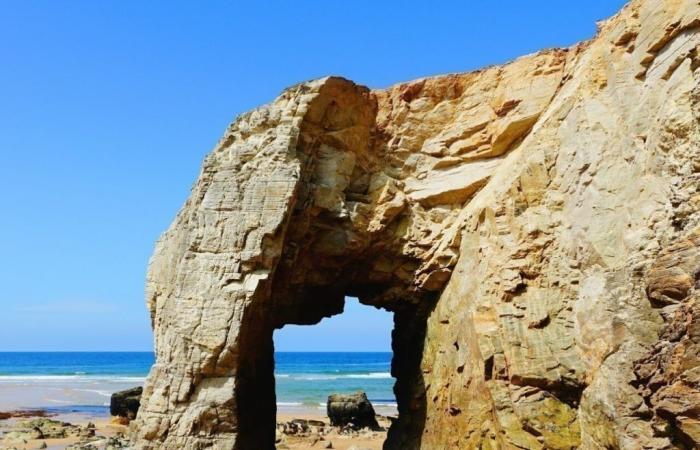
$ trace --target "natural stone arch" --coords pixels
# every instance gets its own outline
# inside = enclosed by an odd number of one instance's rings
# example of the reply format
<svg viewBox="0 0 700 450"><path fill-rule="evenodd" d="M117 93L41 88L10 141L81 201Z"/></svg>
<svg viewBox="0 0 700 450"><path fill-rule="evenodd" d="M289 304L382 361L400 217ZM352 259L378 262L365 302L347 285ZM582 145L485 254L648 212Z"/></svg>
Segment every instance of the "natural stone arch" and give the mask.
<svg viewBox="0 0 700 450"><path fill-rule="evenodd" d="M421 364L427 318L458 257L463 205L485 184L510 147L526 134L557 88L564 66L563 52L555 51L514 63L514 68L410 83L386 92L373 92L341 78L326 78L289 88L272 104L237 118L205 163L188 202L159 242L150 265L147 294L156 336L157 361L147 383L137 429L141 445L164 448L273 448L275 415L272 331L286 324L311 324L341 311L345 295L356 296L363 302L395 312L392 365L400 419L390 430L387 448L419 448L426 414L425 389ZM546 66L539 95L513 103L502 95L522 81L509 73ZM459 109L471 109L486 96L493 96L504 105L453 123ZM463 145L478 152L461 159L443 156L448 149L459 154ZM424 107L434 108L426 128Z"/></svg>
<svg viewBox="0 0 700 450"><path fill-rule="evenodd" d="M398 378L397 393L413 389L421 351L420 331L441 283L421 274L428 289L415 278L422 261L405 250L407 241L397 234L399 213L406 208L406 201L384 169L383 155L375 150L376 100L369 90L337 77L291 87L272 105L242 116L228 131L216 150L208 157L192 195L174 223L158 244L149 273L149 301L157 337L157 359L144 396L139 436L166 446L241 448L273 448L275 415L272 332L286 324L313 324L342 310L345 295L357 296L362 302L386 308L396 313L394 369ZM399 401L403 417L413 416L406 408L420 409L420 405Z"/></svg>
<svg viewBox="0 0 700 450"><path fill-rule="evenodd" d="M700 126L698 2L635 0L618 16L603 24L595 40L566 50L550 50L478 72L429 78L375 92L335 77L293 86L269 105L237 118L207 160L189 199L158 244L149 269L147 295L155 332L157 359L145 386L143 404L132 432L137 449L265 449L274 447L273 329L288 323L309 324L340 312L345 294L395 312L393 367L401 419L389 432L386 448L673 448L673 442L700 442L694 409L682 400L698 393L658 357L666 350L658 336L695 320L696 239L688 237L700 224L697 184ZM675 319L649 286L664 286L663 302L688 302L682 309L689 319ZM649 285L646 278L653 263L666 247L693 255L665 259ZM692 354L695 329L688 328L675 349ZM681 397L654 384L657 378L685 393ZM698 365L690 361L688 375Z"/></svg>

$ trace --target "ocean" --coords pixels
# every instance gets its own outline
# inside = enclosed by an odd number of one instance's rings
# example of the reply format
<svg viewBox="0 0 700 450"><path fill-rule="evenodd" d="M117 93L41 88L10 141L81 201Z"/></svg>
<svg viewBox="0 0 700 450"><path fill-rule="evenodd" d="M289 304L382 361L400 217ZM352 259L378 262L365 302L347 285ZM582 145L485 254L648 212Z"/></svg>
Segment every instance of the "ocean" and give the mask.
<svg viewBox="0 0 700 450"><path fill-rule="evenodd" d="M142 384L154 360L153 352L10 352L6 353L0 352L0 410L40 408L59 413L97 415L108 415L110 397L113 392ZM380 414L395 414L396 407L393 389L394 380L390 374L391 353L365 353L343 352L312 353L307 352L277 352L275 356L276 392L279 412L314 409L324 413L327 396L332 393L346 393L364 390Z"/></svg>

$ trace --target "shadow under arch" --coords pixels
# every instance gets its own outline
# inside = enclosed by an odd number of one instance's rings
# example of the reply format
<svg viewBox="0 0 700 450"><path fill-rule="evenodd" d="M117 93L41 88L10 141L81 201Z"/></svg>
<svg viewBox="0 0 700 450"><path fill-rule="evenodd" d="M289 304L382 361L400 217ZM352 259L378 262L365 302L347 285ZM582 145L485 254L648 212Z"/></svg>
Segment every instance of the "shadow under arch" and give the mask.
<svg viewBox="0 0 700 450"><path fill-rule="evenodd" d="M396 302L391 308L379 307L392 313L391 349L392 347L391 374L395 380L393 389L397 403L398 418L392 421L383 446L384 450L419 449L426 417L426 387L421 365L426 333L427 319L434 308L434 302L421 302L416 304L407 302ZM276 393L274 388L272 398L268 395L250 395L249 399L246 395L255 391L247 386L240 390L240 401L246 400L246 404L250 404L252 408L261 407L263 402L274 407L275 417L277 412ZM336 317L343 314L344 304L340 311L320 318L313 323L308 317L300 323L285 324L275 328L280 329L287 325L313 325L328 317ZM255 381L269 385L269 374L256 373ZM269 423L271 414L268 407L266 412L261 411L257 416ZM363 305L378 307L374 304L360 301ZM250 379L245 374L241 373L238 378ZM252 422L248 432L255 431ZM273 366L271 370L274 374L274 347L273 350ZM270 370L269 365L264 365L265 371ZM268 425L268 431L259 430L257 431L270 433ZM345 305L349 297L343 299ZM273 373L272 378L275 384Z"/></svg>

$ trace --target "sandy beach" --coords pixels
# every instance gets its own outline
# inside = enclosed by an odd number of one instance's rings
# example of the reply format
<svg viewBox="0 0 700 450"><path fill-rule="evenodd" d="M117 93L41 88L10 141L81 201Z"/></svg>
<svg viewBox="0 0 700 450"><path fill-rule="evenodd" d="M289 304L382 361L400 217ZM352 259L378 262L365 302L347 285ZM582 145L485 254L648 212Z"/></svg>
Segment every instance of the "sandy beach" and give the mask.
<svg viewBox="0 0 700 450"><path fill-rule="evenodd" d="M86 445L93 445L100 450L110 443L109 438L119 438L128 434L128 426L121 424L118 418L109 418L78 414L63 414L44 416L46 412L35 409L33 417L29 411L28 417L12 417L4 420L0 419L0 432L3 436L0 445L0 450L16 449L21 450L47 449L62 450L74 445L76 449ZM278 415L278 431L286 423L311 423L306 431L292 434L277 432L277 449L331 449L347 450L354 448L360 450L380 450L386 437L386 430L391 422L384 416L378 416L378 421L382 430L367 430L348 431L335 427L330 427L327 416L310 411L303 413ZM45 424L68 435L64 437L56 437L42 438L35 435L36 424ZM9 414L22 414L18 410Z"/></svg>
<svg viewBox="0 0 700 450"><path fill-rule="evenodd" d="M1 376L0 381L0 449L36 449L40 448L63 449L93 436L112 437L126 434L127 428L111 418L108 411L111 392L132 386L141 380L72 376ZM35 428L43 429L43 433L36 433ZM43 434L51 437L39 438ZM64 434L66 437L52 437ZM52 429L47 433L46 428Z"/></svg>
<svg viewBox="0 0 700 450"><path fill-rule="evenodd" d="M21 450L48 449L53 450L62 450L79 443L84 444L89 442L96 444L97 448L105 448L109 438L118 438L124 436L128 431L127 426L120 424L118 420L92 417L81 415L66 414L47 417L25 417L0 420L0 433L2 433L2 441L0 441L0 450L14 449ZM37 429L45 429L50 428L56 432L45 437L37 436ZM41 427L37 425L45 424Z"/></svg>
<svg viewBox="0 0 700 450"><path fill-rule="evenodd" d="M108 438L119 438L128 435L128 427L118 419L110 416L108 407L111 392L131 387L140 380L129 378L122 379L74 376L45 376L41 377L3 377L0 381L0 450L12 449L25 450L45 448L59 450L72 446L95 445L99 450L109 443ZM381 450L390 422L388 416L396 416L395 406L377 405L376 409L380 430L359 429L354 430L331 427L324 405L280 404L277 409L277 449L319 449L330 448L344 450L352 449ZM66 437L54 437L63 433ZM38 427L43 433L35 432Z"/></svg>
<svg viewBox="0 0 700 450"><path fill-rule="evenodd" d="M327 433L319 433L311 431L302 435L286 435L277 431L277 449L321 449L330 448L344 450L355 448L359 450L380 450L386 437L386 431L390 424L390 420L385 416L376 416L382 431L362 430L352 433L345 433L336 427L331 427ZM328 425L330 420L324 415L310 412L292 415L278 413L277 420L279 429L281 424L295 420L320 421Z"/></svg>
<svg viewBox="0 0 700 450"><path fill-rule="evenodd" d="M37 356L5 355L5 374L0 375L0 449L82 449L86 444L101 449L109 445L113 448L128 444L126 440L109 442L107 438L120 438L128 435L128 426L110 415L110 400L112 393L142 385L145 380L145 373L152 361L139 355L50 355L42 354ZM280 356L279 367L276 441L277 449L316 449L321 448L378 450L382 448L390 422L389 417L396 417L397 413L390 389L393 380L387 374L389 359L387 355L287 355ZM332 427L327 415L325 398L332 392L351 392L365 386L374 396L373 405L380 426L374 430ZM46 358L53 358L48 369L37 370L32 364L46 364ZM30 361L22 369L16 369L18 357ZM342 359L345 365L333 363L332 358ZM88 362L99 358L99 364L88 366ZM130 366L135 358L139 362L136 368Z"/></svg>

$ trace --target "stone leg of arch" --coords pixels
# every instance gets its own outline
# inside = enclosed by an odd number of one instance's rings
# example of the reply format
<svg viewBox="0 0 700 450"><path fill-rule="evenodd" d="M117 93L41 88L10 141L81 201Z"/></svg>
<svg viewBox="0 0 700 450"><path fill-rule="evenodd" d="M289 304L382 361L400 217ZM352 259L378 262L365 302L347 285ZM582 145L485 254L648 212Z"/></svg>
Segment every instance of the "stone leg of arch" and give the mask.
<svg viewBox="0 0 700 450"><path fill-rule="evenodd" d="M364 149L368 126L374 120L367 90L340 78L327 78L291 87L269 105L243 115L233 123L212 153L207 157L193 191L174 222L159 241L149 267L147 297L155 334L156 362L147 380L141 408L131 433L137 449L273 449L275 424L274 361L272 333L275 328L299 319L294 311L304 310L312 296L305 294L296 299L286 293L281 281L299 265L294 258L295 242L287 230L303 230L308 216L303 213L313 203L315 186L331 185L335 180L324 182L324 163L316 161L325 133L340 132L340 136L333 137L336 148L324 150L342 161L353 142ZM342 308L342 295L333 301L320 289L312 323ZM360 120L361 137L356 141L342 134L344 128L354 137Z"/></svg>
<svg viewBox="0 0 700 450"><path fill-rule="evenodd" d="M392 348L393 352L392 369L392 375L397 379L394 390L397 401L399 415L388 431L387 438L383 446L384 450L417 450L421 448L422 433L425 425L427 408L426 401L426 381L421 366L424 350L427 320L435 304L432 300L416 305L409 304L400 306L394 313L394 329L392 333Z"/></svg>
<svg viewBox="0 0 700 450"><path fill-rule="evenodd" d="M136 447L141 449L256 448L274 448L274 397L272 329L268 319L258 308L269 296L269 282L282 250L285 229L293 204L301 170L295 154L300 126L323 81L293 87L271 104L240 117L228 130L213 152L207 158L191 196L171 226L158 243L149 268L147 295L155 333L156 362L147 380L141 409L132 430Z"/></svg>

